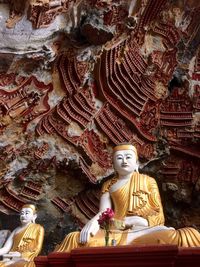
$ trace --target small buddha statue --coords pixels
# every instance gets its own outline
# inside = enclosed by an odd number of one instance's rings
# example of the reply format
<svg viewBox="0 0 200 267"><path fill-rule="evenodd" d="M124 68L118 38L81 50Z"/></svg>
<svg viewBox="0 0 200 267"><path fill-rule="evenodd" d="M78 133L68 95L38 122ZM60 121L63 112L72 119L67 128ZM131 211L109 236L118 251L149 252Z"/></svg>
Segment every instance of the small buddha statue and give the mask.
<svg viewBox="0 0 200 267"><path fill-rule="evenodd" d="M34 258L41 252L44 236L44 229L41 225L34 223L37 216L36 209L35 205L29 204L24 204L20 212L20 219L21 225L14 230L10 235L2 248L0 248L0 255L3 259L0 263L0 267L8 266L17 267L23 267L21 266L31 267L35 266L34 263Z"/></svg>
<svg viewBox="0 0 200 267"><path fill-rule="evenodd" d="M112 208L114 210L115 214L114 218L119 226L122 221L121 225L115 234L115 245L146 244L168 244L186 247L196 246L200 246L200 233L195 229L188 227L176 230L171 227L166 227L164 224L164 214L158 187L154 178L138 173L138 156L136 148L130 144L123 144L114 147L113 154L113 165L117 175L103 184L100 201L99 211L83 228L80 232L74 232L67 235L60 245L56 247L55 251L60 252L69 252L75 248L84 246L88 247L101 246L105 246L104 235L105 237L104 230L100 229L98 222L100 214L108 208Z"/></svg>

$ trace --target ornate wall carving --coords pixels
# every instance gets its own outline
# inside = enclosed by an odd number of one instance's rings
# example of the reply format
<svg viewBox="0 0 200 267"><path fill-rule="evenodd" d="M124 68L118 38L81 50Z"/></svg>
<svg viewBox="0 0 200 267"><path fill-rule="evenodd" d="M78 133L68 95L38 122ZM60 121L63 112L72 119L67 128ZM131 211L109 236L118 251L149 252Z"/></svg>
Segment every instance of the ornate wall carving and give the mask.
<svg viewBox="0 0 200 267"><path fill-rule="evenodd" d="M113 145L123 142L131 142L137 147L140 158L140 169L157 178L164 200L169 199L165 204L167 220L172 224L170 209L182 211L182 206L199 202L199 167L200 154L199 150L200 122L200 56L199 44L200 40L199 5L193 1L187 1L187 5L183 5L181 1L169 2L165 0L129 1L118 0L64 1L48 0L44 1L23 1L9 1L10 5L0 2L6 14L2 23L2 34L6 36L0 47L0 54L7 63L1 67L6 69L0 73L0 132L1 136L0 149L1 168L0 189L0 204L4 213L13 214L18 211L23 203L33 201L42 209L46 209L51 220L47 221L49 232L55 228L55 221L60 219L61 228L65 229L61 221L67 217L66 233L73 228L78 228L96 213L98 205L98 193L103 180L113 175L111 160ZM195 204L192 210L174 218L181 225L190 224L185 218L199 212L199 208ZM7 48L6 40L12 36L12 31L20 33L17 46L12 42ZM29 31L33 45L24 43L23 34L28 36ZM173 207L174 203L180 203L180 207ZM71 213L76 220L77 224L72 220Z"/></svg>

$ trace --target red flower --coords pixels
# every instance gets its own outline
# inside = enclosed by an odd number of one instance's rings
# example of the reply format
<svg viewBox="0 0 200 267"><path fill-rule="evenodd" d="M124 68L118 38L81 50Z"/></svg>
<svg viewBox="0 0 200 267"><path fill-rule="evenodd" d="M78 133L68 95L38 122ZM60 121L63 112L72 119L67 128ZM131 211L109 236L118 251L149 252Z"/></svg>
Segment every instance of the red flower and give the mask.
<svg viewBox="0 0 200 267"><path fill-rule="evenodd" d="M108 208L107 208L104 212L103 211L99 217L98 222L101 227L105 230L105 240L107 246L109 241L109 236L111 224L111 222L114 216L114 211L112 209Z"/></svg>
<svg viewBox="0 0 200 267"><path fill-rule="evenodd" d="M98 222L101 227L107 230L109 230L110 226L110 222L114 216L114 211L112 209L108 208L103 212L102 212L100 216L99 217Z"/></svg>

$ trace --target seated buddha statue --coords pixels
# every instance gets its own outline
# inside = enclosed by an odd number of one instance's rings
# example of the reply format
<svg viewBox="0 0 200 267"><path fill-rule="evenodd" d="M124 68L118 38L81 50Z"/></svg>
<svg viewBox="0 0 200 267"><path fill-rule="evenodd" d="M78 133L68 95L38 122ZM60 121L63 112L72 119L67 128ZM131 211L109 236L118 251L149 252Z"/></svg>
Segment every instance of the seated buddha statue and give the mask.
<svg viewBox="0 0 200 267"><path fill-rule="evenodd" d="M0 267L8 266L17 267L23 267L21 266L31 267L35 266L34 263L34 258L38 255L41 250L43 242L44 236L44 229L41 225L34 223L37 216L35 206L31 204L27 204L22 207L20 213L20 217L21 225L14 230L10 235L2 248L0 248L0 255L3 259L0 263Z"/></svg>
<svg viewBox="0 0 200 267"><path fill-rule="evenodd" d="M147 244L155 245L162 244L168 244L186 247L200 246L200 233L193 228L188 227L176 230L171 227L166 227L164 224L164 214L158 187L154 178L138 173L138 156L136 148L130 144L119 145L114 148L113 155L113 165L117 176L107 181L103 185L101 194L99 211L83 228L80 232L73 232L67 235L60 245L56 247L55 251L60 252L69 252L75 248L85 246L85 247L104 246L105 244L104 238L105 236L104 230L99 228L98 220L102 212L110 208L114 210L114 220L117 222L122 222L121 226L115 231L114 237L116 245ZM115 225L120 225L119 223Z"/></svg>

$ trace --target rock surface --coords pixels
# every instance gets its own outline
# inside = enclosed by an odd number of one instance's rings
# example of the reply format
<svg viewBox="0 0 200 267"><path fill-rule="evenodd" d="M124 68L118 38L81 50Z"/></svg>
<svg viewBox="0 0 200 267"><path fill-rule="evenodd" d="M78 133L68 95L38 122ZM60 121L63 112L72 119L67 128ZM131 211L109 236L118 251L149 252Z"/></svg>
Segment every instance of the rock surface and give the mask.
<svg viewBox="0 0 200 267"><path fill-rule="evenodd" d="M52 251L56 244L61 241L66 233L80 228L98 209L99 190L104 179L114 176L111 162L112 146L122 142L131 142L137 147L140 160L140 171L155 177L159 184L165 212L167 225L179 227L192 225L200 229L199 211L200 139L200 6L197 1L180 1L152 0L138 1L112 0L108 1L98 0L81 1L57 0L33 0L15 1L0 1L0 136L0 189L1 223L4 228L14 228L17 224L16 216L22 205L29 202L37 204L39 212L38 221L45 226L46 234L44 253Z"/></svg>

